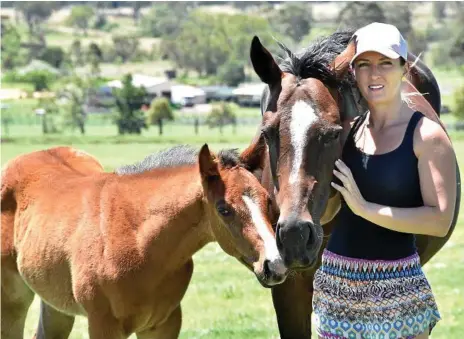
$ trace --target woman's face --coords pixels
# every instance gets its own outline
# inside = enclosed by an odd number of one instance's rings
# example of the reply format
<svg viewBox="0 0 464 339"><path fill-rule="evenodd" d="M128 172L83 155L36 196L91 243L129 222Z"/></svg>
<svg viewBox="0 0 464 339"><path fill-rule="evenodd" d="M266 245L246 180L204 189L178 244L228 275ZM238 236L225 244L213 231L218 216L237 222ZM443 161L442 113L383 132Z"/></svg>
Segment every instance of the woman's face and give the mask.
<svg viewBox="0 0 464 339"><path fill-rule="evenodd" d="M402 77L405 72L405 66L400 65L400 58L396 59L391 59L377 52L365 52L357 57L353 64L357 84L363 96L369 104L377 105L380 104L387 104L395 101L400 98Z"/></svg>

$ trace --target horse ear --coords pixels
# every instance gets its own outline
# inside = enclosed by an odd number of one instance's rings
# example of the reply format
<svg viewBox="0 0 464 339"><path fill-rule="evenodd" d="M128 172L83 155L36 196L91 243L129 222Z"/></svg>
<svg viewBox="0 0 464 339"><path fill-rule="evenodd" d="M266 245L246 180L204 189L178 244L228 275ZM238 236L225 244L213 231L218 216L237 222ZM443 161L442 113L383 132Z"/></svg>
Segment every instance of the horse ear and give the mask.
<svg viewBox="0 0 464 339"><path fill-rule="evenodd" d="M282 76L282 72L269 51L262 45L258 37L254 36L251 43L250 54L251 61L254 69L256 73L260 78L263 82L269 85L279 82Z"/></svg>
<svg viewBox="0 0 464 339"><path fill-rule="evenodd" d="M354 40L351 40L348 44L344 51L343 51L331 62L330 69L335 72L337 79L342 79L346 74L349 69L350 63L355 54L356 46Z"/></svg>
<svg viewBox="0 0 464 339"><path fill-rule="evenodd" d="M219 175L218 163L216 157L211 153L207 144L204 144L201 149L199 153L199 168L201 176L203 180L207 179L211 177L215 177Z"/></svg>
<svg viewBox="0 0 464 339"><path fill-rule="evenodd" d="M257 177L260 178L263 169L265 164L266 149L266 145L264 135L261 132L252 142L240 155L240 160L243 165L251 172Z"/></svg>

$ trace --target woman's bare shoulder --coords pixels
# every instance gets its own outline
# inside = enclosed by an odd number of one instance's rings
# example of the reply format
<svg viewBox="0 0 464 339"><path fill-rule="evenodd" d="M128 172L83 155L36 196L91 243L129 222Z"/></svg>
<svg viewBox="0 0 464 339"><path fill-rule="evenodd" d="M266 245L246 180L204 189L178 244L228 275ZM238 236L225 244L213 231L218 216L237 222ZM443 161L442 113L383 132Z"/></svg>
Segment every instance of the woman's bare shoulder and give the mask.
<svg viewBox="0 0 464 339"><path fill-rule="evenodd" d="M437 122L429 118L424 116L419 122L415 130L414 137L414 148L415 152L419 155L423 152L428 152L445 151L448 149L452 149L452 145L447 133L441 125Z"/></svg>

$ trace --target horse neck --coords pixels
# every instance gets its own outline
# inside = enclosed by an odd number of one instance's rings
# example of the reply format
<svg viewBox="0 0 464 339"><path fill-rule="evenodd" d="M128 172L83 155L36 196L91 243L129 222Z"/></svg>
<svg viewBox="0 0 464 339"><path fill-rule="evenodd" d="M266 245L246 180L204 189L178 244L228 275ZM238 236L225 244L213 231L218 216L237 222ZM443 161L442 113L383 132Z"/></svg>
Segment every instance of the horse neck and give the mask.
<svg viewBox="0 0 464 339"><path fill-rule="evenodd" d="M193 165L175 168L157 169L144 173L120 177L121 183L126 182L138 197L139 207L134 206L134 210L139 210L140 218L145 221L139 226L139 238L143 239L143 246L153 258L163 258L168 260L167 267L174 268L188 260L192 255L214 239L211 231L208 205L205 200L197 166ZM145 205L140 209L140 201Z"/></svg>

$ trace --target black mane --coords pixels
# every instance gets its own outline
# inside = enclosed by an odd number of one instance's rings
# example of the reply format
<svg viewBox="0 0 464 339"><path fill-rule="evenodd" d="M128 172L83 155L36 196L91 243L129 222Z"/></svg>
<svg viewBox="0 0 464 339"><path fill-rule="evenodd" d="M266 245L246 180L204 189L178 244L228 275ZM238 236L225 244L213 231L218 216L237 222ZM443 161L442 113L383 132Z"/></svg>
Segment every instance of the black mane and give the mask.
<svg viewBox="0 0 464 339"><path fill-rule="evenodd" d="M330 70L328 66L334 59L338 55L345 49L354 32L352 31L338 31L329 36L319 39L314 42L306 49L301 52L295 54L288 49L285 45L279 42L278 43L281 48L287 55L286 59L281 59L280 67L283 72L290 73L302 79L311 78L315 78L320 80L325 84L331 87L336 88L346 85L352 85L353 80L349 76L341 82L337 80L334 72Z"/></svg>
<svg viewBox="0 0 464 339"><path fill-rule="evenodd" d="M166 168L187 165L193 165L197 163L198 159L198 150L188 145L178 145L162 151L151 154L143 159L143 160L134 164L122 166L116 169L114 173L121 175L125 175L141 173L157 168ZM238 152L236 149L230 149L226 150L222 150L217 154L222 167L229 168L239 165L241 165Z"/></svg>

